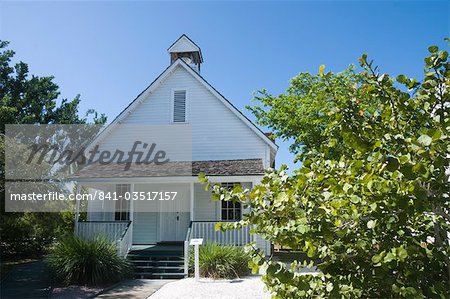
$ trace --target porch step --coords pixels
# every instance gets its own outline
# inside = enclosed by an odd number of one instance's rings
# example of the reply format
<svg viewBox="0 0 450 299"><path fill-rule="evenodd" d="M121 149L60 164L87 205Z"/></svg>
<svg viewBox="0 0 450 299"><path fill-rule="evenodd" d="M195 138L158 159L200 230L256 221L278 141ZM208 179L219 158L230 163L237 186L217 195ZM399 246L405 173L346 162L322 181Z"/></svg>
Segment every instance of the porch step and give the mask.
<svg viewBox="0 0 450 299"><path fill-rule="evenodd" d="M127 256L127 258L132 265L134 270L134 274L136 278L147 279L180 279L185 277L184 268L183 248L178 242L176 245L174 241L174 244L168 244L166 243L162 244L150 245L147 247L140 245L139 249L131 250Z"/></svg>
<svg viewBox="0 0 450 299"><path fill-rule="evenodd" d="M179 264L180 262L182 263L185 261L183 260L158 260L140 259L128 259L134 264L142 263L149 264Z"/></svg>
<svg viewBox="0 0 450 299"><path fill-rule="evenodd" d="M141 272L137 272L135 273L136 277L137 277L141 279L181 279L185 277L184 273L157 273Z"/></svg>
<svg viewBox="0 0 450 299"><path fill-rule="evenodd" d="M168 257L175 258L183 258L183 252L163 252L165 251L157 252L150 252L136 253L132 251L128 255L128 257L132 258L151 257L155 257L170 258Z"/></svg>
<svg viewBox="0 0 450 299"><path fill-rule="evenodd" d="M134 265L134 268L137 269L147 269L164 270L176 270L180 271L183 270L184 272L184 266L172 266L174 267L168 266L150 266Z"/></svg>
<svg viewBox="0 0 450 299"><path fill-rule="evenodd" d="M158 245L167 246L180 246L182 247L184 243L184 241L162 241L158 243Z"/></svg>

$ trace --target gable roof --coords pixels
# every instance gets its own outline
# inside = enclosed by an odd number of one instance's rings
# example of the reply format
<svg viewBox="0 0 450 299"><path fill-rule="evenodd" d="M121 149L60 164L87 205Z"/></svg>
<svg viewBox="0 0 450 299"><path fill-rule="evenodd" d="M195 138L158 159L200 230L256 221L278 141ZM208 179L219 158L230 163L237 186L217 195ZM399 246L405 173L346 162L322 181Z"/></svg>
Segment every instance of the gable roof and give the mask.
<svg viewBox="0 0 450 299"><path fill-rule="evenodd" d="M170 53L177 52L199 52L200 63L203 62L202 52L200 47L185 34L183 34L166 50Z"/></svg>
<svg viewBox="0 0 450 299"><path fill-rule="evenodd" d="M177 67L182 67L196 79L209 91L218 99L232 112L274 150L278 150L278 146L270 138L239 110L200 75L181 59L178 59L168 67L145 89L103 130L98 134L96 138L92 141L91 145L97 144L99 142L109 134L114 124L119 124L143 102Z"/></svg>

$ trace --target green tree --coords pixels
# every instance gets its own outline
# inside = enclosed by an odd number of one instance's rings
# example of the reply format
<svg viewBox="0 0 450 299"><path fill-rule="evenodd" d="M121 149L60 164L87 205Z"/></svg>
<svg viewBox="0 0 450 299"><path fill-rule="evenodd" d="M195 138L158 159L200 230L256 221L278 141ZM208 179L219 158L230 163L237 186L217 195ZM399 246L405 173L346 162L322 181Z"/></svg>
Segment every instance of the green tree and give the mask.
<svg viewBox="0 0 450 299"><path fill-rule="evenodd" d="M450 229L449 176L448 170L450 155L449 131L450 127L450 65L447 52L431 46L429 56L425 60L425 76L420 82L402 75L395 79L378 71L364 54L360 59L361 72L352 67L339 74L325 73L322 65L318 75L303 73L292 79L290 87L285 94L273 96L262 90L256 97L257 105L250 108L260 124L270 127L278 137L293 141L291 149L303 163L299 169L288 175L284 165L279 171L269 170L259 185L250 190L235 189L230 192L218 186L212 186L215 199L240 201L252 209L238 225L222 224L222 229L243 225L256 224L254 231L271 241L304 253L309 257L309 261L296 261L289 266L255 254L252 265L255 271L260 271L267 286L279 298L325 297L330 298L448 298L450 294L450 250L448 236ZM316 265L321 274L300 274L300 267Z"/></svg>
<svg viewBox="0 0 450 299"><path fill-rule="evenodd" d="M8 48L8 41L0 41L0 175L0 201L1 205L0 212L1 216L0 223L1 249L3 257L34 254L41 251L46 242L57 236L70 231L73 226L73 213L4 213L4 188L5 184L4 143L5 124L84 124L90 122L97 124L103 124L107 121L104 114L99 115L93 110L89 110L83 118L79 116L78 109L80 102L80 97L76 96L73 100L59 99L60 95L59 88L52 76L42 77L30 75L27 64L23 62L12 63L15 53Z"/></svg>

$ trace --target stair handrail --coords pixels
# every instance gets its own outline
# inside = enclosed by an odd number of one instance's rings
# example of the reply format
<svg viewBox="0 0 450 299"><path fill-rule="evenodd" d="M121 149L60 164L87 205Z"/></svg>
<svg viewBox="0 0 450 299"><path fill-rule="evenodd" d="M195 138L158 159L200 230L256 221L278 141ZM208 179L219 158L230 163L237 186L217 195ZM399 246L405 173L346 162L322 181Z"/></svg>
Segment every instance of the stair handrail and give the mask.
<svg viewBox="0 0 450 299"><path fill-rule="evenodd" d="M188 274L189 266L189 244L191 236L192 225L193 221L190 221L186 236L184 243L184 273L187 277Z"/></svg>
<svg viewBox="0 0 450 299"><path fill-rule="evenodd" d="M126 257L131 246L131 238L130 229L132 222L133 221L128 221L127 225L124 230L122 234L118 240L117 241L117 245L118 255L121 256ZM125 247L127 248L122 248Z"/></svg>

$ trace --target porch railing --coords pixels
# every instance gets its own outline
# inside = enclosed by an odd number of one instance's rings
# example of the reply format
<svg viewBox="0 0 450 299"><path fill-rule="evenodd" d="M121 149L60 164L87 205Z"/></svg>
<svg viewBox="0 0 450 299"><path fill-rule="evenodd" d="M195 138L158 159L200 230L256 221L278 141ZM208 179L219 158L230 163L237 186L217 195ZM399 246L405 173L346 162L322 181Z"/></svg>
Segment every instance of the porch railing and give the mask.
<svg viewBox="0 0 450 299"><path fill-rule="evenodd" d="M77 225L78 226L76 231L78 236L88 239L90 239L101 236L105 238L111 242L116 242L122 235L128 225L129 221L84 221L82 222L78 222Z"/></svg>
<svg viewBox="0 0 450 299"><path fill-rule="evenodd" d="M219 222L213 221L192 221L192 227L191 234L190 238L203 238L205 243L216 243L226 245L243 245L253 242L252 237L250 234L250 226L243 227L239 229L233 230L219 231L215 231L215 225Z"/></svg>
<svg viewBox="0 0 450 299"><path fill-rule="evenodd" d="M118 255L125 256L131 246L131 239L132 235L131 230L131 221L83 221L81 222L77 222L77 226L75 231L77 236L87 239L92 239L98 237L104 237L108 241L117 245L118 249Z"/></svg>

